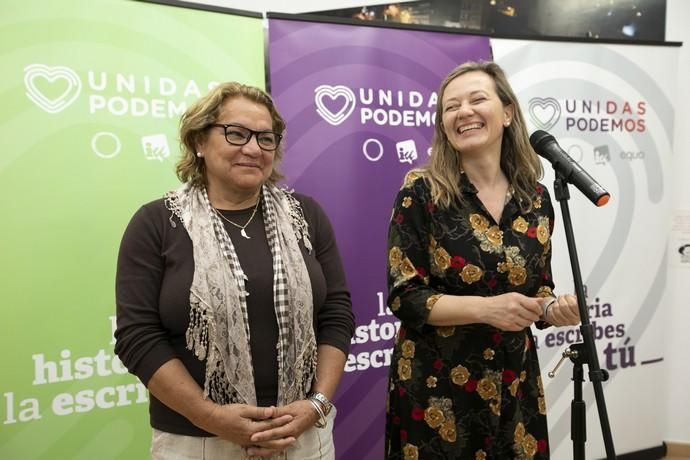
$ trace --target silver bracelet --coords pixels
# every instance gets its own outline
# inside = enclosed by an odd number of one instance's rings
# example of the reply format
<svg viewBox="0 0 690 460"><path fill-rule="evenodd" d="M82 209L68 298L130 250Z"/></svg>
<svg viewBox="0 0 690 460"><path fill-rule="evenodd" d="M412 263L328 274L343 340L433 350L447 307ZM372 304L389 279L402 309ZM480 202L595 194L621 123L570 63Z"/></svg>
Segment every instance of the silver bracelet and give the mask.
<svg viewBox="0 0 690 460"><path fill-rule="evenodd" d="M327 423L326 416L323 411L319 403L315 400L310 397L307 400L311 403L314 408L319 416L319 421L318 419L315 423L315 427L319 428L323 428L326 427Z"/></svg>
<svg viewBox="0 0 690 460"><path fill-rule="evenodd" d="M541 320L545 322L549 322L547 320L549 308L557 301L557 297L552 297L550 301L544 306L543 313L541 317Z"/></svg>
<svg viewBox="0 0 690 460"><path fill-rule="evenodd" d="M323 394L319 392L312 392L307 395L309 399L315 400L317 402L322 405L323 412L326 416L329 414L332 408L332 404L328 398Z"/></svg>

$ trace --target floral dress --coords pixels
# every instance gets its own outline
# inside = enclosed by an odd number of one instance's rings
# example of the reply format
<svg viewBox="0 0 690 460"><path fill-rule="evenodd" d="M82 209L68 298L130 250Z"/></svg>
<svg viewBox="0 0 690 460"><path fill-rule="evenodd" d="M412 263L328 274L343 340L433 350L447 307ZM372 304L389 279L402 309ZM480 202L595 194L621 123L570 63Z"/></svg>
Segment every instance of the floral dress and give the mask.
<svg viewBox="0 0 690 460"><path fill-rule="evenodd" d="M420 172L409 172L396 200L389 231L388 278L389 291L388 306L402 322L395 344L390 372L386 420L386 458L411 460L448 459L549 459L549 450L544 395L536 349L530 327L518 332L501 331L487 324L436 327L426 324L427 315L442 294L492 296L517 291L528 296L550 296L553 288L550 264L553 209L548 192L542 185L537 185L531 211L523 214L513 196L506 202L500 222L496 223L477 197L477 191L465 174L461 175L460 189L465 202L457 209L441 209L432 203L429 185Z"/></svg>

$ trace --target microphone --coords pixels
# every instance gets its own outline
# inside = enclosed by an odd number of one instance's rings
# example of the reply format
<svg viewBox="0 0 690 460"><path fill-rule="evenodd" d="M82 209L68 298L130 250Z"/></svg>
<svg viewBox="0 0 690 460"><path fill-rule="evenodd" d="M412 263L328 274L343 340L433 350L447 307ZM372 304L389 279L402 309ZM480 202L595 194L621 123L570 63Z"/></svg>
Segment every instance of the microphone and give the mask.
<svg viewBox="0 0 690 460"><path fill-rule="evenodd" d="M602 187L574 160L560 147L553 136L542 130L536 130L530 137L530 142L536 153L550 162L555 170L568 182L572 184L576 187L591 201L598 206L602 206L609 202L610 194Z"/></svg>

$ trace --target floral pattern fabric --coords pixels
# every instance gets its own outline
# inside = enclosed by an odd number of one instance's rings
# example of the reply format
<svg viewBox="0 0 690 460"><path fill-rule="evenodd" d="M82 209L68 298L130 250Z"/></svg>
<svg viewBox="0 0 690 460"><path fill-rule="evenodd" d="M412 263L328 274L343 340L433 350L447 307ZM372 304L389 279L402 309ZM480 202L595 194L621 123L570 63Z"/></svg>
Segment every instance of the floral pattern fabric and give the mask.
<svg viewBox="0 0 690 460"><path fill-rule="evenodd" d="M432 203L429 184L419 173L409 173L397 197L390 225L388 245L388 306L402 322L395 344L390 372L386 420L386 458L410 460L451 459L474 460L549 459L549 451L544 394L533 336L530 328L517 332L502 331L487 324L476 324L438 327L426 324L427 315L442 295L494 296L509 292L518 292L528 296L552 296L550 259L554 212L548 192L541 184L536 187L531 211L523 214L514 197L508 198L500 222L496 223L478 198L476 189L462 173L460 185L464 200L457 209L441 209Z"/></svg>

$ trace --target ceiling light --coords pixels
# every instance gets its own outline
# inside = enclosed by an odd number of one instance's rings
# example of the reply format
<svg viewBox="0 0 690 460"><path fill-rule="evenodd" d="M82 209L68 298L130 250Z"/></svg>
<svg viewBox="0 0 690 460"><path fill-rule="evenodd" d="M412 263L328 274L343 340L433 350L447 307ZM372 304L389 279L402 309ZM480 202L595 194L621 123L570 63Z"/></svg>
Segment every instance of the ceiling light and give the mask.
<svg viewBox="0 0 690 460"><path fill-rule="evenodd" d="M627 24L622 27L622 33L627 36L632 37L634 37L636 32L636 28L634 24Z"/></svg>

